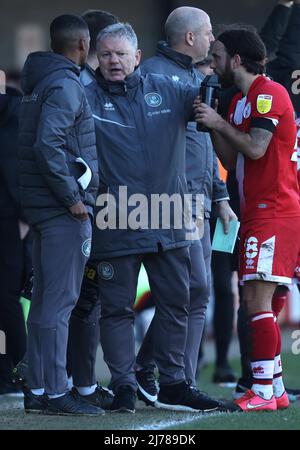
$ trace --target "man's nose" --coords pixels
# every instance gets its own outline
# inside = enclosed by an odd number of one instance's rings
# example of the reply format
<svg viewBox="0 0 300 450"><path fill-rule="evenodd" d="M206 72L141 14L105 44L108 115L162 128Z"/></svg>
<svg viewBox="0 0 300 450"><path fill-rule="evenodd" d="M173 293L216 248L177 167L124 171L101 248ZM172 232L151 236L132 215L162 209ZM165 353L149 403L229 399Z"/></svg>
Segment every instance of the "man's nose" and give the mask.
<svg viewBox="0 0 300 450"><path fill-rule="evenodd" d="M213 70L217 69L216 68L216 65L214 60L212 60L210 64L210 68Z"/></svg>
<svg viewBox="0 0 300 450"><path fill-rule="evenodd" d="M113 53L111 55L110 62L113 63L117 63L119 60L117 54Z"/></svg>

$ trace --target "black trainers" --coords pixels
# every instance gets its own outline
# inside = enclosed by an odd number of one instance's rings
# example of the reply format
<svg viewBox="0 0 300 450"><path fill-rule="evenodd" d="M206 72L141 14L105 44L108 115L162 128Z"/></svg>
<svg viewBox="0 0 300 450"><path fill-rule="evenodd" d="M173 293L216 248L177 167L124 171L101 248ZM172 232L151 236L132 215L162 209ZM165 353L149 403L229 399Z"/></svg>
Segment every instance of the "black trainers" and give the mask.
<svg viewBox="0 0 300 450"><path fill-rule="evenodd" d="M134 390L130 386L126 385L124 385L119 387L114 397L113 402L111 406L111 412L131 413L135 413L136 394Z"/></svg>
<svg viewBox="0 0 300 450"><path fill-rule="evenodd" d="M157 401L157 397L158 391L157 387L155 374L150 370L141 370L136 372L136 378L138 387L137 394L138 399L144 402L148 406L154 406L155 401Z"/></svg>
<svg viewBox="0 0 300 450"><path fill-rule="evenodd" d="M20 386L23 391L25 389L23 388L28 388L27 382L28 378L28 363L27 359L22 359L16 366L13 370L12 373L12 381L16 386Z"/></svg>
<svg viewBox="0 0 300 450"><path fill-rule="evenodd" d="M105 414L104 410L95 406L91 405L84 401L79 398L75 398L69 391L66 394L60 397L52 399L47 398L47 408L45 414L53 415L76 416L97 416Z"/></svg>
<svg viewBox="0 0 300 450"><path fill-rule="evenodd" d="M159 390L158 399L155 403L156 408L167 409L176 411L207 412L219 411L224 410L224 404L221 402L210 397L204 393L191 386L191 384L185 381L174 385L161 385Z"/></svg>
<svg viewBox="0 0 300 450"><path fill-rule="evenodd" d="M11 382L12 381L8 381L6 382L0 382L0 396L4 395L8 397L10 397L19 398L17 397L23 398L23 394L22 390L19 385L17 385Z"/></svg>
<svg viewBox="0 0 300 450"><path fill-rule="evenodd" d="M233 398L236 400L242 397L247 391L251 389L253 383L251 379L246 379L240 378L237 382L235 389L232 394Z"/></svg>
<svg viewBox="0 0 300 450"><path fill-rule="evenodd" d="M23 390L24 394L24 409L26 413L38 414L42 414L46 411L48 406L47 399L45 395L36 395L32 393L29 389L25 389Z"/></svg>
<svg viewBox="0 0 300 450"><path fill-rule="evenodd" d="M237 381L235 376L233 373L232 369L229 367L216 367L215 374L214 372L213 379L213 383L218 384L223 387L234 387Z"/></svg>
<svg viewBox="0 0 300 450"><path fill-rule="evenodd" d="M80 395L76 388L72 388L72 394L75 398L79 398L84 401L85 401L89 404L94 406L99 407L105 410L110 410L113 402L114 396L110 391L98 385L95 390L95 392L89 395L86 396Z"/></svg>
<svg viewBox="0 0 300 450"><path fill-rule="evenodd" d="M294 402L300 399L300 391L299 389L287 388L285 389L289 399L289 401L293 403Z"/></svg>

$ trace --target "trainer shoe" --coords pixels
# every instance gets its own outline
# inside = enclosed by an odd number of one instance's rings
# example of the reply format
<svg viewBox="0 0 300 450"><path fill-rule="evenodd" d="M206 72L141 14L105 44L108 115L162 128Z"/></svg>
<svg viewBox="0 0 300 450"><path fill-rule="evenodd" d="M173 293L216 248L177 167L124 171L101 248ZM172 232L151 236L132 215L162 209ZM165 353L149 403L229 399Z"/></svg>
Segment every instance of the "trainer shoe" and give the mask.
<svg viewBox="0 0 300 450"><path fill-rule="evenodd" d="M108 390L99 385L97 385L97 386L94 393L90 394L91 395L84 396L80 394L79 393L75 387L72 388L72 395L75 397L87 402L89 404L94 406L99 407L105 410L110 410L114 397L112 393Z"/></svg>
<svg viewBox="0 0 300 450"><path fill-rule="evenodd" d="M232 395L235 400L240 398L249 390L250 390L253 384L253 383L251 379L246 379L240 378L237 383L236 386L235 390L233 391Z"/></svg>
<svg viewBox="0 0 300 450"><path fill-rule="evenodd" d="M192 387L190 382L183 381L185 382L178 383L174 385L161 385L159 390L158 399L155 403L156 408L173 410L175 411L210 412L224 410L224 403L214 399Z"/></svg>
<svg viewBox="0 0 300 450"><path fill-rule="evenodd" d="M18 385L10 381L5 381L7 382L0 382L0 396L4 395L2 396L17 398L23 398L23 393L21 387L20 389L20 385Z"/></svg>
<svg viewBox="0 0 300 450"><path fill-rule="evenodd" d="M24 389L24 409L26 413L38 414L42 414L46 411L48 406L47 399L45 395L36 395L32 393L29 389Z"/></svg>
<svg viewBox="0 0 300 450"><path fill-rule="evenodd" d="M286 388L286 392L288 396L290 402L294 402L300 399L300 390L298 389Z"/></svg>
<svg viewBox="0 0 300 450"><path fill-rule="evenodd" d="M136 394L132 387L127 385L123 385L118 388L113 400L110 410L112 411L110 412L131 413L135 413Z"/></svg>
<svg viewBox="0 0 300 450"><path fill-rule="evenodd" d="M76 416L97 416L105 414L104 410L95 406L91 405L84 401L79 398L75 398L69 391L66 394L60 397L52 399L47 398L47 408L45 414L53 415Z"/></svg>
<svg viewBox="0 0 300 450"><path fill-rule="evenodd" d="M253 392L252 390L248 390L242 397L238 399L234 402L241 410L245 412L262 411L277 411L277 404L274 396L271 397L271 399L267 400Z"/></svg>
<svg viewBox="0 0 300 450"><path fill-rule="evenodd" d="M279 398L275 397L277 405L277 409L285 409L289 407L289 398L286 392L286 390Z"/></svg>
<svg viewBox="0 0 300 450"><path fill-rule="evenodd" d="M137 394L138 399L144 402L148 406L154 406L155 401L157 401L157 395L158 391L157 387L155 374L150 370L141 370L136 372L136 378L138 387Z"/></svg>

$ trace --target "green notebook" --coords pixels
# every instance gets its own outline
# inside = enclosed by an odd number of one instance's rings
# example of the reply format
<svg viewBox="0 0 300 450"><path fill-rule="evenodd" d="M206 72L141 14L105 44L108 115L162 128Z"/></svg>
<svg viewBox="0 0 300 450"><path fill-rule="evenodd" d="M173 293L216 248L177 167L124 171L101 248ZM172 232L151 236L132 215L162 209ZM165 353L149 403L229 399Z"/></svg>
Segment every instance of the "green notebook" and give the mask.
<svg viewBox="0 0 300 450"><path fill-rule="evenodd" d="M222 252L233 253L238 233L240 226L240 222L236 221L230 221L229 232L227 236L224 232L222 221L219 217L217 220L215 232L213 239L212 246L212 250Z"/></svg>

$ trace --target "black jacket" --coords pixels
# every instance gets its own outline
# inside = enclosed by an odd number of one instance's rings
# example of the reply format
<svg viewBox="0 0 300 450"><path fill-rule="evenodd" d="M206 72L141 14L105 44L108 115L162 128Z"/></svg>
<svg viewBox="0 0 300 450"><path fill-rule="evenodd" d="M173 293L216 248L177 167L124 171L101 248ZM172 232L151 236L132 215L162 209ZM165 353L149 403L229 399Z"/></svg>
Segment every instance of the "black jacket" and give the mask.
<svg viewBox="0 0 300 450"><path fill-rule="evenodd" d="M70 60L58 54L50 52L38 52L29 55L24 67L22 75L22 86L24 93L20 111L19 146L21 201L29 223L33 224L66 213L72 205L81 200L88 206L91 213L94 205L98 186L98 164L95 143L95 136L94 123L84 90L79 80L80 68ZM89 186L81 187L77 180L88 170L83 162L75 161L79 158L84 161L93 173Z"/></svg>
<svg viewBox="0 0 300 450"><path fill-rule="evenodd" d="M18 119L19 111L22 95L18 90L7 87L6 94L0 95L0 218L6 218L10 217L19 218L22 216L20 208L20 203L18 181L18 147L17 143L18 123Z"/></svg>

